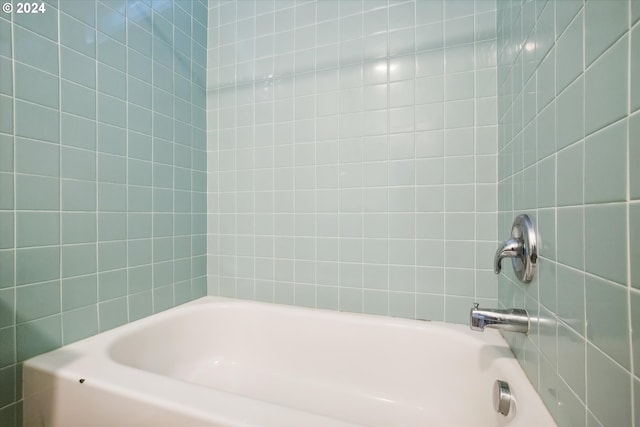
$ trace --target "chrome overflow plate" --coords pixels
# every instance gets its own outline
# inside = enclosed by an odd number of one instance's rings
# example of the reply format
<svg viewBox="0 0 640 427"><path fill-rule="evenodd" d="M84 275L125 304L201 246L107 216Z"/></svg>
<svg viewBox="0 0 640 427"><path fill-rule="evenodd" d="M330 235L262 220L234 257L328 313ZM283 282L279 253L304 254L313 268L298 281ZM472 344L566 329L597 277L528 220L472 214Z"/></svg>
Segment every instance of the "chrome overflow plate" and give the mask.
<svg viewBox="0 0 640 427"><path fill-rule="evenodd" d="M504 416L508 416L511 408L512 396L509 385L506 381L496 380L493 387L493 403L495 411L499 413Z"/></svg>

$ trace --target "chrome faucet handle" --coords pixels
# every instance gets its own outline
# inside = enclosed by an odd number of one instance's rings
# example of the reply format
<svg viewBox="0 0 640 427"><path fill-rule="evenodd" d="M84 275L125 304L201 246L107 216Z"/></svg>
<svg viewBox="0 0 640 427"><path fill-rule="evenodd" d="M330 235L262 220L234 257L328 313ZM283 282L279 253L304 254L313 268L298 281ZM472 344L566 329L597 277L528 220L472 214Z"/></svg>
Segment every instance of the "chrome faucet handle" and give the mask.
<svg viewBox="0 0 640 427"><path fill-rule="evenodd" d="M496 252L494 259L494 273L499 274L502 268L501 263L502 259L508 257L512 259L512 264L517 278L524 283L528 283L532 281L535 273L537 261L537 239L534 224L527 214L517 216L512 226L511 238L502 243Z"/></svg>
<svg viewBox="0 0 640 427"><path fill-rule="evenodd" d="M520 256L523 249L523 243L516 239L512 238L504 242L496 252L494 259L494 270L495 274L500 274L502 268L501 263L503 258L509 257L512 258Z"/></svg>

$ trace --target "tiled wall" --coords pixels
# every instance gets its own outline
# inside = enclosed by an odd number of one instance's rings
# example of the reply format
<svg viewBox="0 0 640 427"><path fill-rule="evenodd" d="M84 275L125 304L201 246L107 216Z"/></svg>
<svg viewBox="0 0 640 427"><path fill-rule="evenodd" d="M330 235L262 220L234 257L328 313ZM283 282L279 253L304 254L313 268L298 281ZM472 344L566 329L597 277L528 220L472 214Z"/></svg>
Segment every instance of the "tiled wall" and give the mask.
<svg viewBox="0 0 640 427"><path fill-rule="evenodd" d="M39 14L0 14L0 426L19 425L21 410L20 362L32 356L206 294L206 138L205 89L207 4L201 1L127 1L55 0L45 2L45 11Z"/></svg>
<svg viewBox="0 0 640 427"><path fill-rule="evenodd" d="M640 426L640 181L640 4L638 0L518 1L498 1L499 237L505 239L514 216L524 211L536 218L542 243L537 280L528 285L515 283L512 274L500 275L499 303L506 307L525 307L539 320L530 336L507 336L514 352L560 426L634 426Z"/></svg>
<svg viewBox="0 0 640 427"><path fill-rule="evenodd" d="M497 236L497 118L495 0L378 1L374 0L274 1L209 1L208 128L209 171L208 198L208 285L210 294L348 311L466 323L473 300L489 306L497 305L497 280L491 269Z"/></svg>

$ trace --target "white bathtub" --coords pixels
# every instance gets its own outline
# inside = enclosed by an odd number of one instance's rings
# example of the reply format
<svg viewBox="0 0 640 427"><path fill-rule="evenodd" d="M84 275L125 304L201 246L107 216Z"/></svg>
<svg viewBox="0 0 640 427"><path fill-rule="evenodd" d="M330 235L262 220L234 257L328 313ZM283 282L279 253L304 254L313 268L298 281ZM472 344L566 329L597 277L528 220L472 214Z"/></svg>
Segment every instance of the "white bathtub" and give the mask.
<svg viewBox="0 0 640 427"><path fill-rule="evenodd" d="M24 363L24 426L94 427L99 426L324 426L512 426L555 426L554 422L500 335L496 331L472 332L466 326L324 311L212 297L206 297L33 358ZM496 379L508 381L516 400L508 417L495 413L492 402L492 387Z"/></svg>

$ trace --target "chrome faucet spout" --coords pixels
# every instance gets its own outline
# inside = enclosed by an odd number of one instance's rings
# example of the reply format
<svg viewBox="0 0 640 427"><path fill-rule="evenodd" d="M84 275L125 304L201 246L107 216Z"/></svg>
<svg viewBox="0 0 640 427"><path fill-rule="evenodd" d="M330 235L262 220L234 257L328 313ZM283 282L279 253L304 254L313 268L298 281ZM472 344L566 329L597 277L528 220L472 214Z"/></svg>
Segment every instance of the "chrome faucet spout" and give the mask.
<svg viewBox="0 0 640 427"><path fill-rule="evenodd" d="M530 327L530 319L527 311L523 309L480 309L476 302L470 312L470 326L472 330L478 331L482 331L486 328L491 328L521 333L528 334Z"/></svg>
<svg viewBox="0 0 640 427"><path fill-rule="evenodd" d="M515 238L512 238L505 241L495 253L494 262L494 270L495 274L500 274L501 270L501 263L502 259L507 257L511 258L520 257L523 251L523 245L522 241Z"/></svg>

